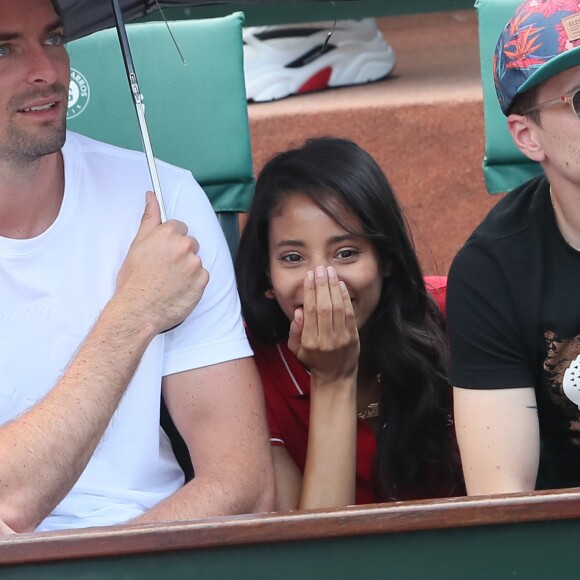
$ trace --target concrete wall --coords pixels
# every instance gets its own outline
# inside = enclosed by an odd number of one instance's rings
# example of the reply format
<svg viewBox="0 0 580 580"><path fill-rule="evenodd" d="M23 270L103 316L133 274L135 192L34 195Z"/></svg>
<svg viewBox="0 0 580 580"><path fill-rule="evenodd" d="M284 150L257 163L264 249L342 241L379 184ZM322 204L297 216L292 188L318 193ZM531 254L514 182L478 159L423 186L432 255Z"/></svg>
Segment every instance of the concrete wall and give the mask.
<svg viewBox="0 0 580 580"><path fill-rule="evenodd" d="M351 138L373 155L386 173L405 210L413 231L418 251L426 274L446 274L453 257L468 236L499 198L486 192L481 168L484 146L483 108L475 13L470 11L381 18L379 22L384 35L397 52L398 64L392 77L382 82L294 97L276 102L249 105L255 171L259 171L266 159L276 152L301 142L309 136L331 134Z"/></svg>

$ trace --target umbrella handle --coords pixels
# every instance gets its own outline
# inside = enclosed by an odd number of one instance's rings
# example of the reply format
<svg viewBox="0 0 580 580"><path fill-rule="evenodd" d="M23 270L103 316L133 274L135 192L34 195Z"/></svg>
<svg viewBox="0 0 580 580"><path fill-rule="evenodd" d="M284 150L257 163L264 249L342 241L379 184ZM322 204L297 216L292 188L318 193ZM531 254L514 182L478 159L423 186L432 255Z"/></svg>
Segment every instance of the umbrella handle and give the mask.
<svg viewBox="0 0 580 580"><path fill-rule="evenodd" d="M137 116L145 154L151 178L154 193L159 203L161 219L162 223L167 221L167 217L158 174L152 147L148 128L145 117L143 98L139 86L126 31L125 25L118 1L119 0L111 0L116 23L116 27L118 35L128 80Z"/></svg>

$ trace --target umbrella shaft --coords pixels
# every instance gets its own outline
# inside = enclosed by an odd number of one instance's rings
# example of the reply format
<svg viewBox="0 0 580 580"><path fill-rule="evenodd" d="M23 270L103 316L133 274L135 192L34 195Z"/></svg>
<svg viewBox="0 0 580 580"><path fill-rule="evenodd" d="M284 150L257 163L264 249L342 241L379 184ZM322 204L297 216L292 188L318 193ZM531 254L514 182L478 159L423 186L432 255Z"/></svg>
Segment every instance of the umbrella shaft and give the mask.
<svg viewBox="0 0 580 580"><path fill-rule="evenodd" d="M139 102L136 98L134 99L135 107L143 141L144 150L147 161L152 182L153 190L158 202L160 210L161 222L164 223L167 219L164 202L161 190L161 186L157 170L157 168L150 140L144 113L144 106L142 102L142 95L139 95Z"/></svg>
<svg viewBox="0 0 580 580"><path fill-rule="evenodd" d="M128 80L132 95L139 124L140 131L151 178L154 193L159 203L162 224L167 218L162 193L148 128L145 117L143 99L138 83L137 77L134 66L125 26L118 0L111 0L116 23L116 26Z"/></svg>

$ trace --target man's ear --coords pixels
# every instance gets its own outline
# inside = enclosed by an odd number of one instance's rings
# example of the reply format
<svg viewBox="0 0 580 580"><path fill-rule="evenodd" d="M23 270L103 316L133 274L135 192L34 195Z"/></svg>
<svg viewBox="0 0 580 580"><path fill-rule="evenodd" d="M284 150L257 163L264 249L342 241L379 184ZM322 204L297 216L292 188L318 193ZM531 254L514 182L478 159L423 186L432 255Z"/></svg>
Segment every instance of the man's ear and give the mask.
<svg viewBox="0 0 580 580"><path fill-rule="evenodd" d="M510 114L507 119L509 131L516 146L525 156L534 161L541 162L546 158L539 138L541 127L524 115L514 114Z"/></svg>

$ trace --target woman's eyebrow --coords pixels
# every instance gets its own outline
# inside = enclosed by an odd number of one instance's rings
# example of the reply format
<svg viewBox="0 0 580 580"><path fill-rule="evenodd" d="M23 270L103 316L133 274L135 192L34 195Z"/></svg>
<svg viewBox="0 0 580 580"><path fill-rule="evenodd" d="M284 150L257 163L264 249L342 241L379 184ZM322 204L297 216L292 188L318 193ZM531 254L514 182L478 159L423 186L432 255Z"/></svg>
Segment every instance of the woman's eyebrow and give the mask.
<svg viewBox="0 0 580 580"><path fill-rule="evenodd" d="M275 245L276 248L283 247L283 246L300 247L305 247L305 243L302 241L289 239L291 240L282 240Z"/></svg>
<svg viewBox="0 0 580 580"><path fill-rule="evenodd" d="M333 244L340 243L346 241L351 241L360 237L351 233L347 233L345 234L339 235L328 238L327 243ZM289 239L287 240L282 240L277 243L275 247L289 246L298 247L305 247L305 242L298 240Z"/></svg>
<svg viewBox="0 0 580 580"><path fill-rule="evenodd" d="M340 243L345 241L349 241L353 240L359 236L349 233L347 233L339 236L334 236L329 239L330 244L331 243Z"/></svg>

